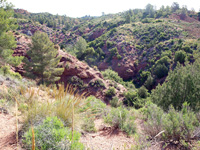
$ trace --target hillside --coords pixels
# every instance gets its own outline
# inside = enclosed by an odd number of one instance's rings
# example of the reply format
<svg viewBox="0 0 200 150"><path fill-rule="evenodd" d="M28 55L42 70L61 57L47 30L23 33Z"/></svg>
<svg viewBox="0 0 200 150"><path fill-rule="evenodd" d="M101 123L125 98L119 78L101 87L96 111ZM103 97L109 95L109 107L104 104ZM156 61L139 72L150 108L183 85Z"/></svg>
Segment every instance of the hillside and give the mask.
<svg viewBox="0 0 200 150"><path fill-rule="evenodd" d="M0 150L13 150L17 149L28 150L84 150L88 149L107 150L196 150L200 149L200 17L200 13L193 10L188 10L186 6L181 7L175 2L170 6L163 6L157 11L153 5L149 4L143 9L135 9L122 12L95 17L87 16L80 18L74 18L46 13L31 13L27 10L21 9L13 9L13 5L4 0L0 2L0 125Z"/></svg>
<svg viewBox="0 0 200 150"><path fill-rule="evenodd" d="M56 82L59 83L63 83L66 85L71 84L78 88L81 92L85 92L89 94L87 95L93 95L105 101L106 102L108 102L109 98L105 96L105 92L111 87L115 84L118 88L116 88L116 95L121 101L123 98L123 94L126 90L123 85L116 83L113 81L104 79L102 75L99 71L92 68L87 65L87 64L80 61L78 59L71 55L63 51L58 47L58 53L61 58L60 61L59 66L65 69L64 70L63 73L59 76L61 77L59 81ZM27 55L27 51L30 49L29 46L31 44L31 40L28 36L20 35L19 35L15 33L15 37L17 40L17 46L14 51L13 56L21 56L30 57L28 56ZM14 68L13 69L17 72L18 72L23 75L25 74L25 69L24 71L23 64L19 66Z"/></svg>
<svg viewBox="0 0 200 150"><path fill-rule="evenodd" d="M61 16L55 16L48 14L40 14L20 13L25 18L29 17L31 19L18 19L19 24L19 28L18 32L26 34L30 36L36 31L39 30L47 33L52 41L56 44L59 44L63 50L77 56L79 60L84 60L92 67L96 66L101 71L110 68L118 73L123 80L132 80L138 86L143 86L149 75L150 75L154 78L156 86L158 82L164 82L163 77L166 77L170 69L173 69L176 64L176 61L174 61L175 53L181 50L185 51L187 60L193 62L193 54L200 48L198 40L200 37L199 33L200 27L200 23L197 18L198 14L188 10L187 9L186 14L177 10L176 12L168 12L167 8L162 10L158 10L154 17L142 16L139 14L148 10L131 10L122 13L97 17L86 17L74 19ZM156 71L156 64L165 56L169 57L168 64L164 64L168 68L162 75L158 75L160 70ZM81 36L87 41L87 46L84 52L75 49L76 44ZM53 19L56 23L56 27L48 27L48 21ZM41 22L42 19L47 21ZM16 9L17 15L19 12ZM127 16L130 17L127 21ZM69 25L67 29L65 27Z"/></svg>

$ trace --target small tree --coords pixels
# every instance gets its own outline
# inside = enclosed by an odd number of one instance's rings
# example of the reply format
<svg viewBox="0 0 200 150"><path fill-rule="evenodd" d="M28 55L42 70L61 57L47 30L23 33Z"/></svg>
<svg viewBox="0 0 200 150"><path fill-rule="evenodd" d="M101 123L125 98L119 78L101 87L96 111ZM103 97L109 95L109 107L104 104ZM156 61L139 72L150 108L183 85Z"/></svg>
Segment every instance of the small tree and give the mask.
<svg viewBox="0 0 200 150"><path fill-rule="evenodd" d="M173 2L172 6L171 7L172 12L176 12L176 10L180 9L179 4L177 2Z"/></svg>
<svg viewBox="0 0 200 150"><path fill-rule="evenodd" d="M55 50L54 45L49 39L47 34L42 32L37 32L33 35L32 40L32 44L30 49L27 53L27 54L30 58L30 60L26 59L24 59L25 64L25 68L27 72L29 75L34 73L39 76L41 77L42 82L43 84L44 79L48 79L50 81L56 81L60 79L58 76L61 75L64 69L65 68L57 68L58 64L60 60L60 57L57 57L58 53L56 49Z"/></svg>
<svg viewBox="0 0 200 150"><path fill-rule="evenodd" d="M130 23L131 21L131 17L128 13L125 17L125 19L126 23Z"/></svg>
<svg viewBox="0 0 200 150"><path fill-rule="evenodd" d="M175 54L175 59L176 63L178 60L180 63L184 63L185 62L186 54L184 51L177 51Z"/></svg>
<svg viewBox="0 0 200 150"><path fill-rule="evenodd" d="M167 68L165 64L160 64L156 65L156 67L154 69L154 73L156 76L156 77L160 79L161 78L165 76L167 76L168 72L169 69Z"/></svg>
<svg viewBox="0 0 200 150"><path fill-rule="evenodd" d="M12 4L9 4L5 1L7 0L0 0L0 59L4 61L2 62L5 62L16 66L20 64L22 59L24 58L20 57L12 57L13 51L12 49L16 47L16 42L12 32L9 31L15 29L18 27L14 24L15 20L15 19L12 18L14 13L13 14L12 6L13 8ZM1 61L0 63L2 63Z"/></svg>
<svg viewBox="0 0 200 150"><path fill-rule="evenodd" d="M138 93L139 97L143 98L147 98L148 94L148 91L143 85L140 89L139 87Z"/></svg>
<svg viewBox="0 0 200 150"><path fill-rule="evenodd" d="M86 52L87 43L85 39L81 37L80 37L75 46L76 55L78 59L83 59L84 55L85 50Z"/></svg>
<svg viewBox="0 0 200 150"><path fill-rule="evenodd" d="M144 84L145 87L149 90L151 90L153 87L154 83L154 79L150 74Z"/></svg>

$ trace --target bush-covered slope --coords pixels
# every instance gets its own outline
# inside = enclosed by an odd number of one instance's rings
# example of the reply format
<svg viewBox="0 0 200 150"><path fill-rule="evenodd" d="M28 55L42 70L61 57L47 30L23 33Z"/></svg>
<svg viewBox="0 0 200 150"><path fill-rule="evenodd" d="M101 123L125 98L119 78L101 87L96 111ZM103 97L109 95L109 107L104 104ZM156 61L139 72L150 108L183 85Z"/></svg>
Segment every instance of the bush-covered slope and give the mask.
<svg viewBox="0 0 200 150"><path fill-rule="evenodd" d="M18 31L31 36L35 31L39 30L48 33L49 37L54 43L59 44L61 48L72 54L77 56L80 60L84 60L91 66L97 66L97 69L104 70L110 67L115 71L125 80L132 80L139 86L143 85L150 75L155 79L155 83L164 81L162 78L167 76L169 70L174 68L177 61L184 63L185 59L193 62L193 52L198 51L199 49L198 35L196 32L200 30L200 23L198 20L198 13L182 8L174 7L177 5L172 5L171 7L161 8L158 10L154 10L149 3L145 9L136 9L127 11L122 13L106 15L99 17L93 17L87 16L80 18L71 18L64 16L53 15L45 13L34 14L28 13L20 13L20 10L15 10L17 19L18 17L19 26ZM87 46L81 49L76 47L77 43L80 39L82 36ZM178 60L177 56L179 52L184 52L182 60ZM162 61L166 55L168 63L163 64ZM54 22L54 26L49 26L50 22Z"/></svg>

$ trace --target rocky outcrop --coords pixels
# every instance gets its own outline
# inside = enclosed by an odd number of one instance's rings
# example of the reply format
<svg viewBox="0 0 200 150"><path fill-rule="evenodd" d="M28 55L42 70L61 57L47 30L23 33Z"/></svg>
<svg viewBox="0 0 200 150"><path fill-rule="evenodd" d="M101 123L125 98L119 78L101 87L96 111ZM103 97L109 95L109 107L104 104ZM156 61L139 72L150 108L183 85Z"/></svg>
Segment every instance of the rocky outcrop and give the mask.
<svg viewBox="0 0 200 150"><path fill-rule="evenodd" d="M14 35L17 42L17 46L14 50L13 56L26 56L26 51L29 50L29 44L31 43L31 39L25 36L14 34L16 35Z"/></svg>
<svg viewBox="0 0 200 150"><path fill-rule="evenodd" d="M87 64L80 61L78 59L71 55L62 51L63 50L59 50L59 54L61 57L60 66L64 67L65 68L60 80L58 81L60 82L64 82L65 85L70 84L70 83L75 85L81 89L83 91L89 94L89 95L93 95L97 97L106 101L105 93L108 89L110 85L110 81L109 80L105 80L100 72L88 66ZM118 84L118 88L116 90L116 95L121 101L123 98L123 92L127 90L123 87L124 86Z"/></svg>

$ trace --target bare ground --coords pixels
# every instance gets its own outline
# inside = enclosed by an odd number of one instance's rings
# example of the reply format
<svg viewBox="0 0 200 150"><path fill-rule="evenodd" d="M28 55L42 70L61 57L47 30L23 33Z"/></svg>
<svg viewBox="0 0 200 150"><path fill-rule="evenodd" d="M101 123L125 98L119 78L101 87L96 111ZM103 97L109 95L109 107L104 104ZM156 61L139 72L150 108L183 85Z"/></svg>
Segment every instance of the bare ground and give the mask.
<svg viewBox="0 0 200 150"><path fill-rule="evenodd" d="M97 132L95 133L87 133L83 134L81 138L81 142L85 145L85 147L90 149L93 150L122 150L129 149L135 144L134 142L134 138L132 137L128 137L127 134L126 134L118 129L115 129L111 127L104 124L102 119L99 119L95 120L95 126L97 130Z"/></svg>
<svg viewBox="0 0 200 150"><path fill-rule="evenodd" d="M9 114L0 113L0 150L13 150L17 149L16 134L16 118L13 116Z"/></svg>

